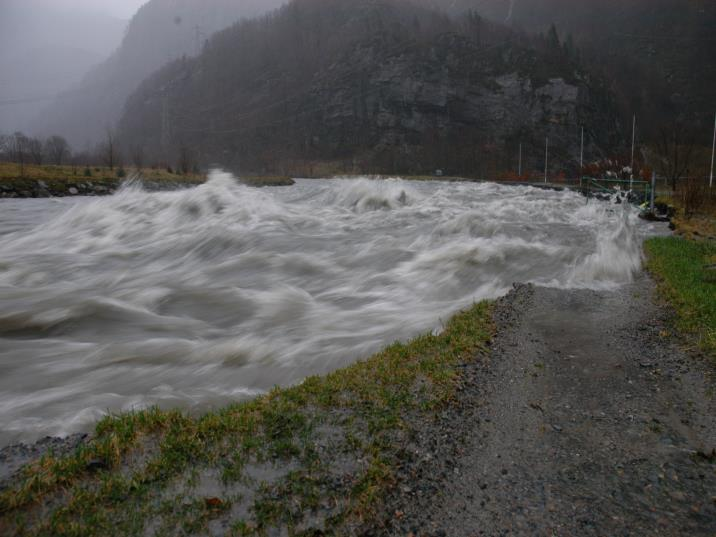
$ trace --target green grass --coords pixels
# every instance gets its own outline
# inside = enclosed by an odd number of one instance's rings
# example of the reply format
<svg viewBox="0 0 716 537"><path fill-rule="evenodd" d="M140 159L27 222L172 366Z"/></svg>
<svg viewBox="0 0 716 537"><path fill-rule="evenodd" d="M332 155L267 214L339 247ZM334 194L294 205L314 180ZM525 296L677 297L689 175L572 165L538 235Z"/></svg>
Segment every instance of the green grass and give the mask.
<svg viewBox="0 0 716 537"><path fill-rule="evenodd" d="M662 295L673 304L677 313L677 328L683 332L694 336L700 348L716 360L716 281L713 270L706 270L706 265L716 263L716 243L703 241L699 242L673 237L648 239L645 246L648 257L648 269L658 278Z"/></svg>
<svg viewBox="0 0 716 537"><path fill-rule="evenodd" d="M159 535L204 535L211 523L224 522L234 535L267 535L271 528L283 528L290 535L314 535L305 521L320 516L324 534L344 535L346 525L359 524L376 513L387 490L393 485L395 468L406 455L402 446L454 399L460 380L460 365L477 359L492 335L491 306L482 302L455 316L440 335L423 335L406 344L394 344L369 359L325 376L308 378L298 386L276 390L252 401L235 405L195 418L180 412L155 409L107 417L98 424L92 440L69 456L57 457L50 454L24 468L19 479L0 495L0 534L70 536L138 535L147 531ZM269 468L278 473L271 479L251 477L257 468ZM199 485L206 481L214 483L211 498Z"/></svg>
<svg viewBox="0 0 716 537"><path fill-rule="evenodd" d="M115 182L122 179L118 174L120 168L115 167L112 171L107 167L99 167L40 165L25 165L21 176L21 169L18 164L0 162L0 182L7 181L35 181L42 180L49 184L67 182L90 182L99 184L107 182ZM163 169L144 168L140 172L143 178L153 181L202 182L206 179L200 175L190 174L186 175L172 174ZM127 178L137 171L132 167L123 168Z"/></svg>

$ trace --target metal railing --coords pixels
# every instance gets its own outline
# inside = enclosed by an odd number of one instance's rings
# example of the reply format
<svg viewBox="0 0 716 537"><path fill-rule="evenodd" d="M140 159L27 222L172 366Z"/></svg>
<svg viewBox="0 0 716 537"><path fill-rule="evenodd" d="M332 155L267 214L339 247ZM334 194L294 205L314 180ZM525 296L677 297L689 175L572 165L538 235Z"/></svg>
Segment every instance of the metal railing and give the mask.
<svg viewBox="0 0 716 537"><path fill-rule="evenodd" d="M652 183L647 181L603 178L582 177L579 184L580 188L586 194L592 196L596 194L613 194L619 192L623 192L628 193L628 199L634 203L642 203L651 199Z"/></svg>

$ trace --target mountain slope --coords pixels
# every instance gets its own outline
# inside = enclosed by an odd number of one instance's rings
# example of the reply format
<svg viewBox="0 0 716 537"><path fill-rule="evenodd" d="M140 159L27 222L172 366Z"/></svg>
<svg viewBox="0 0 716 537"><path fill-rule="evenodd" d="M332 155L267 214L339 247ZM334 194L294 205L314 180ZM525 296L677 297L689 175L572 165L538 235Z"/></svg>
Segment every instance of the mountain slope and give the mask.
<svg viewBox="0 0 716 537"><path fill-rule="evenodd" d="M613 80L613 89L620 95L624 115L637 113L645 127L655 131L664 120L675 115L682 115L707 132L711 130L715 105L713 97L716 84L716 34L716 3L711 0L456 0L447 6L453 13L474 9L488 18L522 28L529 32L547 32L553 23L564 39L569 33L588 56L592 64ZM439 0L418 0L428 4L447 5Z"/></svg>
<svg viewBox="0 0 716 537"><path fill-rule="evenodd" d="M199 51L207 37L244 17L252 17L280 4L284 0L203 0L199 2L192 0L151 0L140 9L132 20L120 48L106 61L91 71L75 88L59 97L37 120L37 130L45 132L62 132L75 144L95 142L102 137L106 129L113 126L121 114L126 98L135 90L142 80L166 63L184 55L193 55Z"/></svg>
<svg viewBox="0 0 716 537"><path fill-rule="evenodd" d="M515 167L519 144L523 143L526 167L530 163L536 168L543 157L546 134L554 141L554 167L573 168L579 151L579 125L588 124L587 143L591 155L618 144L618 127L613 104L603 83L587 74L561 47L542 39L532 40L474 16L452 20L443 15L397 0L296 0L272 16L236 25L212 38L200 58L178 61L154 75L129 99L119 128L126 144L139 144L152 154L170 162L182 147L194 148L196 158L204 163L217 162L243 171L310 172L310 162L328 162L341 171L365 170L425 173L440 168L450 173L488 174Z"/></svg>
<svg viewBox="0 0 716 537"><path fill-rule="evenodd" d="M78 9L70 13L50 0L1 0L0 5L0 71L3 75L0 87L0 130L7 132L26 129L34 116L46 103L48 98L67 89L80 80L90 68L108 56L120 44L127 22L98 12Z"/></svg>

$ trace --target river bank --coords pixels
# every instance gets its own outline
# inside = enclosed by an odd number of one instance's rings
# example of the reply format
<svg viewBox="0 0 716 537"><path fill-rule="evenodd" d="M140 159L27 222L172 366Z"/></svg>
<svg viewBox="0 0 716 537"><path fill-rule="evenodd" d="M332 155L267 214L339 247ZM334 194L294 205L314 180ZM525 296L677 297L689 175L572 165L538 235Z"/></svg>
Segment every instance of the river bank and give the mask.
<svg viewBox="0 0 716 537"><path fill-rule="evenodd" d="M613 534L712 535L716 528L716 457L716 412L713 365L688 355L671 335L672 313L657 301L654 282L644 273L634 283L616 291L559 290L520 285L492 306L480 305L455 317L440 336L424 336L407 345L395 345L368 361L284 391L194 420L173 412L150 411L103 420L92 438L74 437L64 442L45 441L55 452L4 483L0 506L0 526L7 534L100 535L111 527L116 535L133 535L147 530L184 535L262 535L275 529L297 535L358 535L471 536L478 528L487 535L516 534L598 535ZM4 469L39 455L37 447L2 451Z"/></svg>
<svg viewBox="0 0 716 537"><path fill-rule="evenodd" d="M206 175L196 173L184 174L175 173L171 170L149 169L136 170L112 169L100 167L43 166L27 165L22 168L14 164L0 163L0 199L65 197L76 196L107 196L115 194L126 182L140 182L146 191L155 192L178 190L195 187L208 181ZM241 183L254 187L281 186L290 186L296 183L288 176L248 176L238 179Z"/></svg>

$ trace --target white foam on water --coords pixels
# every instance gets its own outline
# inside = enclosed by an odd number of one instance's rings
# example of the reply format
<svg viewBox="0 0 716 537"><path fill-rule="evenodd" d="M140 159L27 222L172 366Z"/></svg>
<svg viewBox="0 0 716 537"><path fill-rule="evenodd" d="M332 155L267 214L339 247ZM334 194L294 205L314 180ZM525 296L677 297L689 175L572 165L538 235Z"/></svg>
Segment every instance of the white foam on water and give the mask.
<svg viewBox="0 0 716 537"><path fill-rule="evenodd" d="M631 206L589 201L574 193L490 184L416 183L398 180L374 181L364 178L328 181L302 180L293 188L252 189L241 185L226 173L214 172L206 185L180 192L148 193L135 184L108 198L3 202L0 218L0 443L85 430L104 412L158 405L201 410L258 395L274 386L295 383L308 375L330 371L367 356L391 342L436 329L456 311L478 300L501 296L517 281L562 287L609 289L628 283L641 266L641 227Z"/></svg>

